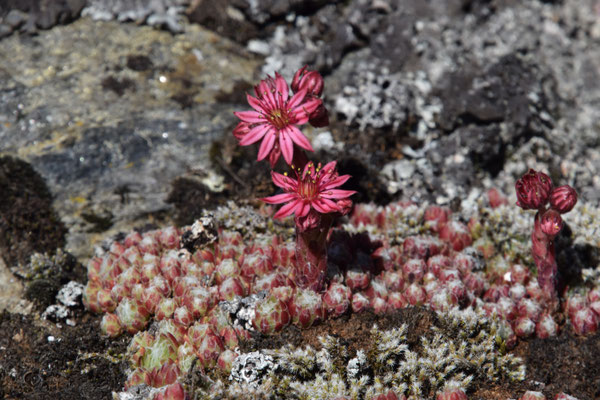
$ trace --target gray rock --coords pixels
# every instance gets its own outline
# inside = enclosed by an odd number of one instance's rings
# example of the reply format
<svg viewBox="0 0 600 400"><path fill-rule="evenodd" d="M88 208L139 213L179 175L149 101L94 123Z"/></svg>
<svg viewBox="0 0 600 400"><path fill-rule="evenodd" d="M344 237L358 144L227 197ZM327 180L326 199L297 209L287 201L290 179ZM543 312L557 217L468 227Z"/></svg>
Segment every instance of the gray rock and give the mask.
<svg viewBox="0 0 600 400"><path fill-rule="evenodd" d="M17 29L28 20L28 15L22 11L15 9L11 9L8 13L2 20L3 23L7 25L13 29Z"/></svg>
<svg viewBox="0 0 600 400"><path fill-rule="evenodd" d="M89 16L95 20L103 20L105 21L115 19L122 22L129 21L133 21L139 23L146 23L151 26L164 27L172 32L178 33L183 30L181 23L185 8L190 2L186 0L88 0L88 4L82 11L82 16Z"/></svg>
<svg viewBox="0 0 600 400"><path fill-rule="evenodd" d="M10 52L13 56L0 58L0 152L21 154L45 179L54 198L54 206L69 229L67 240L69 250L78 257L90 256L93 252L90 244L120 232L131 230L134 224L145 225L149 216L167 212L171 207L166 201L173 179L184 174L193 174L211 190L223 190L213 184L223 179L212 168L208 153L211 143L236 126L233 111L240 107L228 103L218 104L214 98L231 91L237 81L253 82L252 74L259 61L255 59L244 60L248 55L244 49L229 41L223 42L212 33L193 25L188 25L185 33L176 36L147 27L109 22L95 22L89 19L81 19L72 24L42 32L37 36L22 40L12 37L1 42L2 52ZM131 87L120 94L102 84L108 78L114 78L114 82L132 82ZM231 50L226 64L220 54L227 48Z"/></svg>

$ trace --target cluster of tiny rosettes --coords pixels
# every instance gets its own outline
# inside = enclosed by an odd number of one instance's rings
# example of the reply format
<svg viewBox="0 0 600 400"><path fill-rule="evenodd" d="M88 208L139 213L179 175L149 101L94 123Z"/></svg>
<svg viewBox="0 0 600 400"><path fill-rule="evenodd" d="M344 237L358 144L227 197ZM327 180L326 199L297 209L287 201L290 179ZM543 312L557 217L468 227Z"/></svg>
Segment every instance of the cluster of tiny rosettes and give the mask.
<svg viewBox="0 0 600 400"><path fill-rule="evenodd" d="M330 269L333 273L323 293L295 286L292 267L295 260L294 246L273 236L269 241L249 242L236 233L222 232L214 246L191 253L179 247L182 231L175 228L130 234L121 242L115 242L104 256L92 259L88 266L89 281L85 291L85 304L90 310L103 313L102 330L113 337L124 331L134 335L129 349L131 368L127 384L131 386L141 383L156 386L176 384L188 372L193 364L205 371L216 368L228 373L237 355L235 350L241 340L249 338L247 327L235 325L232 316L218 304L262 292L267 295L255 305L252 327L265 334L272 334L291 324L306 328L326 319L352 312L372 311L379 314L411 306L423 305L439 311L447 311L454 307L482 309L491 317L501 319L503 340L510 348L519 338L555 336L560 326L547 309L540 288L527 267L513 262L498 262L498 254L488 253L488 268L482 269L481 262L473 252L473 223L463 224L446 208L431 205L421 213L415 204L403 202L381 207L358 205L350 220L355 229L377 230L386 240L372 242L366 234L349 235L340 230L333 232L330 247ZM586 294L570 296L566 301L566 312L576 333L596 332L600 313L600 288L595 288ZM397 218L419 214L423 233L398 239L386 236L386 227L398 226ZM151 334L146 329L151 322L154 327Z"/></svg>

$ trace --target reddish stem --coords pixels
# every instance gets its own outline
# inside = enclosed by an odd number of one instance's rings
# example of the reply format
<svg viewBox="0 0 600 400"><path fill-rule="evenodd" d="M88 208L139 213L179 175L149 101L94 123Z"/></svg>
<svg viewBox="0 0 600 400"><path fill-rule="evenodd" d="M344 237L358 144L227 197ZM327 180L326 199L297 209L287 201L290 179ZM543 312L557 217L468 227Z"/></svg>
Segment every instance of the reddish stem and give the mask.
<svg viewBox="0 0 600 400"><path fill-rule="evenodd" d="M325 282L327 267L327 239L329 231L333 221L333 217L329 213L321 216L319 224L316 228L304 230L297 226L296 229L296 242L295 255L296 255L294 276L295 284L300 288L313 290L318 293L325 289Z"/></svg>
<svg viewBox="0 0 600 400"><path fill-rule="evenodd" d="M540 210L536 213L534 227L532 234L532 250L534 261L537 267L539 285L543 292L551 299L557 300L557 285L558 281L557 274L558 271L555 257L554 238L544 233L541 228L541 217L546 210Z"/></svg>

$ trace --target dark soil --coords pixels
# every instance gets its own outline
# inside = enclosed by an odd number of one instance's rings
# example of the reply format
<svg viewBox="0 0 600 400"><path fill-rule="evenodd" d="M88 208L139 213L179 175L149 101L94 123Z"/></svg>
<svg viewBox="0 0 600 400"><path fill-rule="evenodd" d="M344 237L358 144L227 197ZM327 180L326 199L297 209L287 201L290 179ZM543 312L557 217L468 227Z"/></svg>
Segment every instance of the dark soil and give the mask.
<svg viewBox="0 0 600 400"><path fill-rule="evenodd" d="M28 261L32 252L53 253L56 249L64 246L66 229L56 213L52 208L52 197L45 183L39 175L28 163L13 157L0 157L0 255L9 266Z"/></svg>
<svg viewBox="0 0 600 400"><path fill-rule="evenodd" d="M99 321L100 317L84 314L78 319L76 327L57 325L31 317L3 312L0 316L0 391L0 398L9 399L110 399L112 391L121 391L125 380L125 363L121 361L121 354L125 352L130 337L111 340L100 337Z"/></svg>

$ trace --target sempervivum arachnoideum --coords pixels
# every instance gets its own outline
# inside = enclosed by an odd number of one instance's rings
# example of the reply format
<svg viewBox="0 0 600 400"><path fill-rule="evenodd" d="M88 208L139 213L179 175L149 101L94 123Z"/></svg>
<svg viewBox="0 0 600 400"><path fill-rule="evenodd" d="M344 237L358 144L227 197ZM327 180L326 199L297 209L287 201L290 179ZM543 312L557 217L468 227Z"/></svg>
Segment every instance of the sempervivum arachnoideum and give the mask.
<svg viewBox="0 0 600 400"><path fill-rule="evenodd" d="M378 394L373 397L372 396L372 400L406 400L406 397L402 394L398 397L395 392L391 390L384 394Z"/></svg>
<svg viewBox="0 0 600 400"><path fill-rule="evenodd" d="M546 400L546 398L541 392L533 391L527 391L518 399L521 400Z"/></svg>
<svg viewBox="0 0 600 400"><path fill-rule="evenodd" d="M150 314L143 304L135 300L128 298L124 298L117 307L115 312L119 320L120 325L129 333L133 334L145 328L148 322Z"/></svg>
<svg viewBox="0 0 600 400"><path fill-rule="evenodd" d="M454 388L456 389L447 389L440 393L436 396L436 400L468 400L468 398L465 393L462 389Z"/></svg>
<svg viewBox="0 0 600 400"><path fill-rule="evenodd" d="M183 387L178 381L167 386L163 390L159 392L154 396L152 400L185 400L187 397Z"/></svg>
<svg viewBox="0 0 600 400"><path fill-rule="evenodd" d="M325 306L328 311L328 313L334 317L344 314L349 307L351 302L352 297L352 293L350 289L346 286L342 284L338 283L332 283L327 290L323 295L322 299Z"/></svg>
<svg viewBox="0 0 600 400"><path fill-rule="evenodd" d="M200 363L205 368L207 368L215 366L219 356L225 349L221 339L210 324L197 322L189 328L186 337L193 347Z"/></svg>
<svg viewBox="0 0 600 400"><path fill-rule="evenodd" d="M295 294L293 295L289 304L289 310L292 320L292 322L302 328L307 328L313 325L317 321L324 319L325 315L325 312L321 296L315 292L309 289L303 289L297 288Z"/></svg>
<svg viewBox="0 0 600 400"><path fill-rule="evenodd" d="M279 331L290 322L290 316L288 308L285 302L281 301L272 294L261 301L257 303L253 323L254 327L262 333L267 334L273 333Z"/></svg>
<svg viewBox="0 0 600 400"><path fill-rule="evenodd" d="M431 256L447 253L447 248L439 239L431 236L410 236L405 239L402 246L404 255L408 258L415 258L426 259Z"/></svg>

